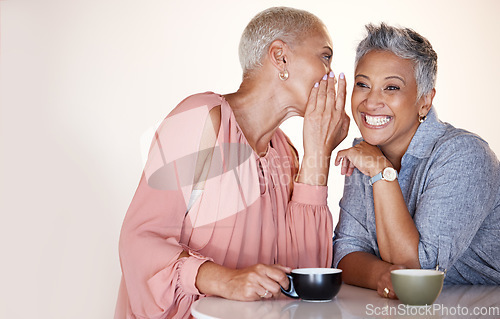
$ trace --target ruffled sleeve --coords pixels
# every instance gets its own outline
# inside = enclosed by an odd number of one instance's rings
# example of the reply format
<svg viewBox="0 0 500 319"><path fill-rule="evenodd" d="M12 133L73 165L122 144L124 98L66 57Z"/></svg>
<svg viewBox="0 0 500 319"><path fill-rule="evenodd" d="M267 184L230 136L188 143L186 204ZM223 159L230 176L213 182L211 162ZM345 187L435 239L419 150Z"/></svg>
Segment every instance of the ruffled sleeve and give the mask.
<svg viewBox="0 0 500 319"><path fill-rule="evenodd" d="M333 225L331 213L327 205L327 194L328 190L327 186L314 186L295 182L293 188L293 192L291 200L289 203L286 221L289 232L289 249L287 265L294 265L295 268L312 267L331 267L332 259L332 247Z"/></svg>
<svg viewBox="0 0 500 319"><path fill-rule="evenodd" d="M331 267L332 261L332 255L333 223L331 214L327 204L328 186L317 186L295 182L299 168L298 153L289 139L279 128L272 142L280 158L281 175L277 180L281 181L283 189L287 189L286 206L284 210L284 227L287 235L279 238L279 243L278 263L294 268L319 267ZM281 249L284 244L287 249ZM285 254L281 253L286 250Z"/></svg>
<svg viewBox="0 0 500 319"><path fill-rule="evenodd" d="M195 285L196 275L201 264L210 259L196 254L180 244L180 238L193 181L198 149L203 127L208 115L210 104L217 104L210 100L202 105L200 97L182 102L164 121L158 130L153 141L145 168L135 195L127 212L120 235L119 248L123 277L115 319L119 314L128 313L127 317L132 316L138 318L181 318L188 315L191 303L201 295ZM177 258L183 250L190 252L190 257Z"/></svg>

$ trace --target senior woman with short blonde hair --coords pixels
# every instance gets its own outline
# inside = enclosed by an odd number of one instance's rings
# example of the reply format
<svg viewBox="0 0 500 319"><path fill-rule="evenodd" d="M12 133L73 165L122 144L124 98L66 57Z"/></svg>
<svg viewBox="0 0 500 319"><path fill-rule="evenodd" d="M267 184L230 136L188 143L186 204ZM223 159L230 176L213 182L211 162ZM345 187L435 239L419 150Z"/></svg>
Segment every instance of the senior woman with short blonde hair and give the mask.
<svg viewBox="0 0 500 319"><path fill-rule="evenodd" d="M411 29L382 25L367 25L368 36L357 46L355 80L352 96L352 116L360 130L363 139L356 139L352 148L337 152L336 165L342 164L341 172L346 175L344 194L340 204L341 212L334 239L334 265L342 269L344 282L377 290L381 296L395 298L390 278L390 271L399 268L437 268L447 270L445 284L500 284L500 169L498 160L485 141L476 135L440 121L432 104L437 68L437 55L428 40ZM472 106L463 106L463 111L470 111Z"/></svg>
<svg viewBox="0 0 500 319"><path fill-rule="evenodd" d="M340 74L337 95L335 88L335 77L331 69L332 45L326 28L316 16L303 10L281 7L267 9L254 17L243 33L240 48L240 57L243 70L243 80L237 92L224 95L208 92L187 97L168 115L159 128L153 141L140 183L125 218L120 239L120 256L123 275L115 318L188 318L191 303L207 294L237 300L257 300L270 298L279 294L281 286L287 288L289 283L285 273L296 267L331 267L333 226L327 203L327 179L331 152L347 135L349 120L344 111L346 79ZM299 168L297 153L278 125L294 115L304 116L304 158Z"/></svg>

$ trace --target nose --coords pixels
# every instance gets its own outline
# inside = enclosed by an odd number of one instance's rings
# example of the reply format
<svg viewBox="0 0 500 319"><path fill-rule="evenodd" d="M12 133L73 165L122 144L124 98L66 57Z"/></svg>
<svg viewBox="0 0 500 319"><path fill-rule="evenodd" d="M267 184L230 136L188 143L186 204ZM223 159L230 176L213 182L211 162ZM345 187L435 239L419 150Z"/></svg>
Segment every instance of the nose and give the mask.
<svg viewBox="0 0 500 319"><path fill-rule="evenodd" d="M375 110L383 107L385 103L384 103L382 95L380 90L369 90L371 91L367 94L365 101L367 109L371 110Z"/></svg>
<svg viewBox="0 0 500 319"><path fill-rule="evenodd" d="M328 62L325 68L327 71L327 75L331 70L332 72L332 66L331 68L332 61L331 57L329 63Z"/></svg>

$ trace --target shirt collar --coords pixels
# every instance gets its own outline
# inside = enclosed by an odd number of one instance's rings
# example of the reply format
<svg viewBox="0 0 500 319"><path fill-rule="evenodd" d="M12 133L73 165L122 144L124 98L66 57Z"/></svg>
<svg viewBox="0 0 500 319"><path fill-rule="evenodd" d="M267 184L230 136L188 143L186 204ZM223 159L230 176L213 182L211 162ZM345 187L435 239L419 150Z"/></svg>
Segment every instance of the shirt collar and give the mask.
<svg viewBox="0 0 500 319"><path fill-rule="evenodd" d="M405 155L408 154L415 157L421 158L425 158L430 156L435 144L440 137L445 133L446 129L446 124L440 121L437 116L437 112L435 110L433 105L428 113L426 120L420 124L409 145Z"/></svg>

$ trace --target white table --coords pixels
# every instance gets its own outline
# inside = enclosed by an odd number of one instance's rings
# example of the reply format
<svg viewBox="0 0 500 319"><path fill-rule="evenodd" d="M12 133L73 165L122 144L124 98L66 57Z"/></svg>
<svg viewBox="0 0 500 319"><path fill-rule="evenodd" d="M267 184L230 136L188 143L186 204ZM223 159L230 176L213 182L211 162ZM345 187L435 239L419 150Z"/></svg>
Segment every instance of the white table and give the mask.
<svg viewBox="0 0 500 319"><path fill-rule="evenodd" d="M284 296L275 299L250 302L243 302L228 300L216 297L207 297L194 302L191 308L191 312L194 317L200 319L297 319L348 318L371 318L375 317L384 318L500 318L500 286L445 286L434 305L425 307L409 307L403 304L398 300L391 300L379 297L375 291L344 284L339 293L331 302L314 303L293 299Z"/></svg>

